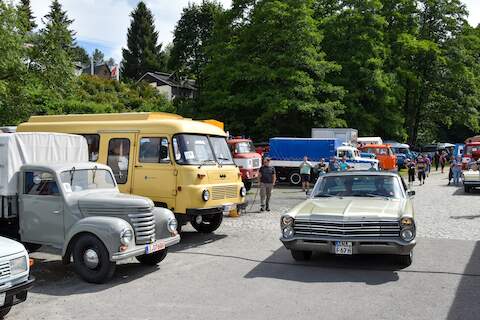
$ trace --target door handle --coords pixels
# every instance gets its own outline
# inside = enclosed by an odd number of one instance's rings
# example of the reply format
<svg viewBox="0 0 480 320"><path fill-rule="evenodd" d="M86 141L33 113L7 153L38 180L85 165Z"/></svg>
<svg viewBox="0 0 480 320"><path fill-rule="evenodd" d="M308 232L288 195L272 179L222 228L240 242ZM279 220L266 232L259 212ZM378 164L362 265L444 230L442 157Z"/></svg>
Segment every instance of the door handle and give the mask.
<svg viewBox="0 0 480 320"><path fill-rule="evenodd" d="M62 212L60 210L57 210L53 211L53 214L59 214Z"/></svg>
<svg viewBox="0 0 480 320"><path fill-rule="evenodd" d="M144 166L140 165L136 165L133 167L137 168L141 168Z"/></svg>

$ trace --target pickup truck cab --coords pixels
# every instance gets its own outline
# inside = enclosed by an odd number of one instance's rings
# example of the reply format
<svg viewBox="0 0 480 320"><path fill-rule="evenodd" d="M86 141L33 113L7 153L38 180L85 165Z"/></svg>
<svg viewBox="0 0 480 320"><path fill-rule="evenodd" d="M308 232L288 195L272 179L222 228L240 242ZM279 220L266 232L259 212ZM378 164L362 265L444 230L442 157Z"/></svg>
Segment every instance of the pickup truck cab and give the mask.
<svg viewBox="0 0 480 320"><path fill-rule="evenodd" d="M250 139L238 138L234 138L227 141L227 142L232 153L234 162L239 168L242 176L242 180L244 184L247 191L251 189L253 182L258 178L259 174L259 170L262 164L262 159L261 155L257 153L253 144Z"/></svg>
<svg viewBox="0 0 480 320"><path fill-rule="evenodd" d="M353 170L368 170L372 167L378 170L379 166L379 160L370 158L363 158L360 156L360 152L357 148L347 144L345 144L337 148L336 154L337 158L341 159L345 157L347 163L351 166Z"/></svg>
<svg viewBox="0 0 480 320"><path fill-rule="evenodd" d="M64 263L70 263L73 257L74 269L81 278L88 282L101 283L108 281L113 275L117 261L133 257L143 264L153 265L162 261L167 255L168 247L179 242L180 238L177 232L177 222L172 212L164 208L156 208L149 198L120 193L112 172L108 166L88 162L84 163L22 165L19 175L18 199L4 199L18 205L17 210L9 212L10 219L2 221L17 234L19 240L31 246L47 245L56 249L61 253Z"/></svg>
<svg viewBox="0 0 480 320"><path fill-rule="evenodd" d="M397 160L396 156L393 152L389 145L379 144L368 144L360 147L360 151L375 154L377 159L379 160L379 167L383 170L392 171L397 169Z"/></svg>
<svg viewBox="0 0 480 320"><path fill-rule="evenodd" d="M25 301L27 297L28 291L31 288L34 281L29 275L30 268L29 263L29 257L27 252L23 245L17 242L0 236L0 319L3 319L9 312L13 306Z"/></svg>

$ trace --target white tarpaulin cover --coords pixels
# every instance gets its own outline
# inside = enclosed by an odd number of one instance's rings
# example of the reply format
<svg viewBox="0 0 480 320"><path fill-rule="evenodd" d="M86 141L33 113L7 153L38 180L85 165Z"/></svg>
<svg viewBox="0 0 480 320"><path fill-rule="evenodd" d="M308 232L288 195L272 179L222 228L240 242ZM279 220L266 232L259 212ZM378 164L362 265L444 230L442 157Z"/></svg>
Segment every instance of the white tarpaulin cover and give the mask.
<svg viewBox="0 0 480 320"><path fill-rule="evenodd" d="M17 194L17 175L22 165L27 164L46 163L50 164L88 162L88 148L86 140L83 136L55 133L8 133L6 134L0 134L0 196L9 196Z"/></svg>

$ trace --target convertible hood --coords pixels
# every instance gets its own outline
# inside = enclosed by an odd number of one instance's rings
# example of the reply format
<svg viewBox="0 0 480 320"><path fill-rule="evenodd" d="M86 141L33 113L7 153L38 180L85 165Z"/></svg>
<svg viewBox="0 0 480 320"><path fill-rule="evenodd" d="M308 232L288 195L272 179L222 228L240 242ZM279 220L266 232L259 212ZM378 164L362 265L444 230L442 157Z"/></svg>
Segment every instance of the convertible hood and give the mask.
<svg viewBox="0 0 480 320"><path fill-rule="evenodd" d="M323 198L319 199L308 200L296 207L292 213L298 218L323 219L321 220L330 219L334 220L343 219L347 220L350 219L355 220L365 218L378 218L395 219L401 217L405 209L407 200L399 199L367 198L369 199L361 198Z"/></svg>

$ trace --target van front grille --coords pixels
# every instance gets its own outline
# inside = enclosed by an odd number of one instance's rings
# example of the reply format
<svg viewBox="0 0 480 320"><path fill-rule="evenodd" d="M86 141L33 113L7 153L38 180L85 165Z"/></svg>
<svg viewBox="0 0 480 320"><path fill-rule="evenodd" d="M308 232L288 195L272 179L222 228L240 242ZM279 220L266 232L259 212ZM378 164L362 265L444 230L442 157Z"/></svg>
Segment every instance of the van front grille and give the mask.
<svg viewBox="0 0 480 320"><path fill-rule="evenodd" d="M10 267L10 261L3 261L5 262L0 262L0 285L2 284L1 281L2 280L10 277L10 272L11 274Z"/></svg>
<svg viewBox="0 0 480 320"><path fill-rule="evenodd" d="M238 198L237 185L222 185L220 186L216 186L212 187L212 200L221 200L225 199Z"/></svg>

